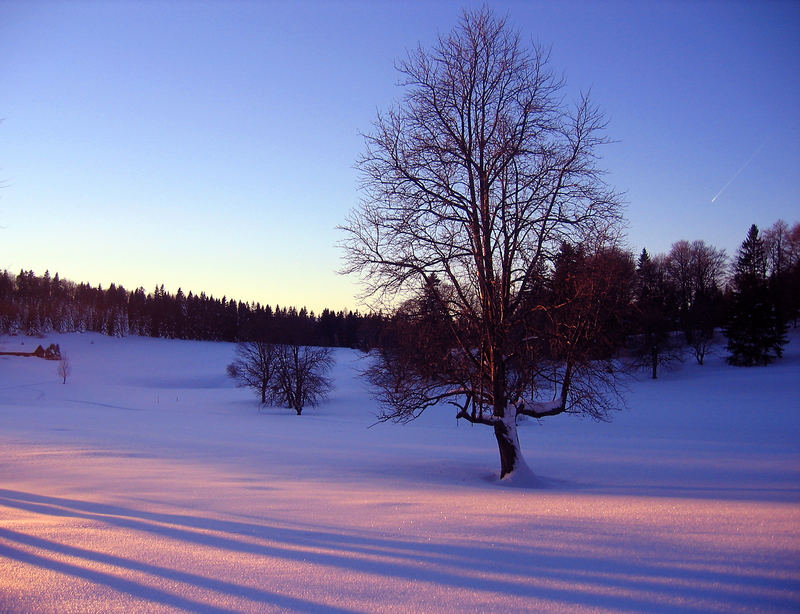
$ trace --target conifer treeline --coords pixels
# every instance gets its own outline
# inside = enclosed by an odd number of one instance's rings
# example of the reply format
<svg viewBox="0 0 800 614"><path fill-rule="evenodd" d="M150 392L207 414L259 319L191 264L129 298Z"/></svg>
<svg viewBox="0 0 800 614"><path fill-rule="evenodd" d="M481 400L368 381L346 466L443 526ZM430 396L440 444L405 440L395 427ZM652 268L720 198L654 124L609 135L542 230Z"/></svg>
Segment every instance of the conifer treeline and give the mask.
<svg viewBox="0 0 800 614"><path fill-rule="evenodd" d="M41 276L24 270L15 276L4 270L0 276L0 334L19 333L39 336L51 332L97 332L113 336L141 335L155 337L223 341L264 340L280 343L292 343L333 347L370 348L378 337L383 319L381 315L325 310L318 316L304 308L271 306L217 298L202 293L185 295L180 288L174 295L165 291L163 285L148 293L142 288L131 291L113 283L107 289L61 279L57 272L52 278L48 271Z"/></svg>
<svg viewBox="0 0 800 614"><path fill-rule="evenodd" d="M616 278L623 286L607 289L611 294L621 292L627 299L617 307L614 317L623 323L624 343L656 377L659 365L666 365L690 347L700 365L721 328L729 338L729 350L752 341L754 326L764 328L757 334L775 337L774 350L779 357L784 327L800 318L800 222L791 226L780 220L761 234L754 225L734 262L722 251L701 241L674 243L668 253L652 256L644 249L636 260L631 253L617 249L603 255L583 253L583 248L564 244L555 269L542 277L556 294L569 288L567 281L585 278L604 279L603 267L626 266L629 272ZM333 347L369 348L399 344L397 324L420 299L412 299L389 318L376 314L324 310L318 316L304 309L245 303L212 296L165 292L163 285L148 294L142 287L132 292L112 283L107 289L61 279L22 270L16 277L4 270L0 276L0 334L19 333L41 336L50 332L92 331L114 336L133 335L232 342L253 340ZM435 321L444 329L452 328L446 308L424 308L419 321L402 335L422 335L432 352L432 332L423 324ZM759 364L769 360L760 354L754 360ZM436 292L447 292L445 282Z"/></svg>

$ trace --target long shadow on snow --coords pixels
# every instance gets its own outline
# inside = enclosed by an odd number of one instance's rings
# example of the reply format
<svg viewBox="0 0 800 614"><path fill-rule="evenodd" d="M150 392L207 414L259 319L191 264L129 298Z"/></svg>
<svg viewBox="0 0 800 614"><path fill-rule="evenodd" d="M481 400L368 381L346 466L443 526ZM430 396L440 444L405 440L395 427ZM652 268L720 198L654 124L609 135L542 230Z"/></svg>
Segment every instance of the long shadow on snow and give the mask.
<svg viewBox="0 0 800 614"><path fill-rule="evenodd" d="M535 473L535 485L527 484L517 485L504 483L496 473L487 471L486 466L477 462L466 464L462 462L437 459L435 463L431 461L408 461L403 464L391 462L373 463L367 467L360 465L345 469L359 479L366 475L373 479L385 481L394 485L405 482L418 486L422 484L451 486L462 484L474 487L484 485L503 489L536 491L587 492L596 495L672 498L689 498L697 500L710 500L776 503L791 503L800 501L800 489L793 483L785 487L778 485L766 487L705 485L689 485L674 478L666 479L660 484L645 483L619 484L596 481L583 481L553 477ZM344 475L345 470L339 465L340 477ZM755 480L759 474L753 474Z"/></svg>
<svg viewBox="0 0 800 614"><path fill-rule="evenodd" d="M72 546L6 529L0 528L0 539L88 561L110 565L172 580L222 593L284 608L320 612L326 614L352 614L352 610L327 606L310 601L207 577L82 548ZM109 574L40 556L11 547L1 546L0 553L5 556L32 565L85 579L137 597L160 603L164 605L210 614L227 614L235 611L201 603Z"/></svg>
<svg viewBox="0 0 800 614"><path fill-rule="evenodd" d="M202 614L234 614L235 611L212 606L178 596L156 588L147 586L113 575L45 557L4 545L0 545L0 555L19 562L64 574L84 579L93 583L103 585L126 594L162 605ZM61 544L57 544L54 552L65 553ZM0 529L0 535L5 536L5 531Z"/></svg>
<svg viewBox="0 0 800 614"><path fill-rule="evenodd" d="M705 611L704 599L753 607L765 606L758 591L768 586L781 595L770 605L790 609L800 609L800 586L796 580L781 579L769 571L755 571L762 566L759 561L737 560L729 552L707 557L698 564L688 566L680 556L672 563L633 563L618 560L618 550L611 546L605 554L565 554L554 547L498 547L492 544L477 546L430 541L423 542L356 533L219 520L185 515L153 513L121 507L0 489L0 505L47 515L87 519L130 530L141 531L176 540L222 550L340 568L346 570L487 592L558 600L589 607L629 608L651 611L662 609L666 602L685 596L682 611ZM145 564L4 530L0 538L94 561L106 562L142 572L147 567L153 573L174 579L176 573L185 581L215 591L244 596L269 603L285 598L268 592ZM577 522L567 525L560 521L559 529L573 536L585 534L584 544L596 537L596 527ZM536 582L567 579L596 588L557 588ZM626 594L632 590L648 592L652 599ZM659 543L649 542L643 555L659 549ZM271 543L241 542L242 536ZM741 587L752 587L754 594L744 593ZM491 577L475 575L489 570ZM223 535L212 535L202 531L213 531ZM698 569L702 564L713 571Z"/></svg>
<svg viewBox="0 0 800 614"><path fill-rule="evenodd" d="M65 402L73 403L81 405L88 405L112 409L117 409L129 411L145 411L143 408L129 407L113 404L93 401L85 400L65 399Z"/></svg>
<svg viewBox="0 0 800 614"><path fill-rule="evenodd" d="M793 487L755 487L691 486L677 483L660 485L644 484L640 486L616 486L585 483L572 487L585 491L602 494L629 496L634 493L638 497L690 498L694 500L710 500L772 503L795 503L800 502L800 489Z"/></svg>

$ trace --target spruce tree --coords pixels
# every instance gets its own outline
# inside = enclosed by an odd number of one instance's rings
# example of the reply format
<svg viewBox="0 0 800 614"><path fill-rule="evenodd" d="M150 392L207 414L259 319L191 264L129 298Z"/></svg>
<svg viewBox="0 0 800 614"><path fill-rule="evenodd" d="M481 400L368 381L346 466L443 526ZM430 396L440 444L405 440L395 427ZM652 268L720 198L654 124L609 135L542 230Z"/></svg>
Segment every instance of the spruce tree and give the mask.
<svg viewBox="0 0 800 614"><path fill-rule="evenodd" d="M734 293L725 334L728 340L727 348L731 355L727 359L729 364L740 366L766 365L781 357L783 352L783 347L787 342L785 325L779 320L773 294L768 283L767 268L767 255L764 243L756 225L752 225L738 252L733 281Z"/></svg>

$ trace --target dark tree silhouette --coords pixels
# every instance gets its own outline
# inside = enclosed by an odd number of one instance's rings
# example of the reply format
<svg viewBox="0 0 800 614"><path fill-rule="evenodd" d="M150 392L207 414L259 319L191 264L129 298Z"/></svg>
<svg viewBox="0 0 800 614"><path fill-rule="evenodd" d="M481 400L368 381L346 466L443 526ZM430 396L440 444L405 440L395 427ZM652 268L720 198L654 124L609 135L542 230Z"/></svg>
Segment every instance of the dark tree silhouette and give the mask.
<svg viewBox="0 0 800 614"><path fill-rule="evenodd" d="M661 255L652 259L644 248L639 257L636 270L635 311L636 333L631 340L634 367L650 369L652 379L657 379L660 368L668 368L682 360L682 342L675 333L678 328L678 305L677 291L666 274L665 258Z"/></svg>
<svg viewBox="0 0 800 614"><path fill-rule="evenodd" d="M744 366L766 365L781 357L783 352L783 347L787 342L785 325L778 316L774 294L771 290L767 274L768 268L768 258L766 248L756 225L752 225L746 238L739 249L733 279L734 292L727 325L725 333L728 339L727 348L731 355L726 359L731 365Z"/></svg>
<svg viewBox="0 0 800 614"><path fill-rule="evenodd" d="M501 458L501 475L529 472L519 449L516 421L520 413L539 418L575 410L603 417L612 404L603 401L604 391L615 390L612 377L586 397L574 395L578 378L586 373L568 361L556 369L556 392L538 387L536 376L547 357L533 354L535 332L527 327L532 312L548 310L549 303L536 301L543 275L550 272L562 242L599 244L614 236L622 215L618 195L603 182L603 173L596 166L604 121L600 112L583 96L573 110L563 105L562 83L550 72L547 55L540 48L524 49L517 34L487 9L465 13L458 27L429 52L419 48L398 64L407 93L401 104L378 117L359 163L366 199L345 223L346 272L362 274L367 294L378 300L413 300L398 311L394 322L421 319L437 330L429 348L409 341L403 348L381 352L369 373L384 407L383 419L408 420L441 400L457 405L459 418L493 427Z"/></svg>
<svg viewBox="0 0 800 614"><path fill-rule="evenodd" d="M261 341L238 343L236 349L236 359L227 368L228 375L234 379L239 386L253 388L260 396L260 401L263 406L269 402L272 390L276 382L278 368L277 365L280 352L279 346Z"/></svg>
<svg viewBox="0 0 800 614"><path fill-rule="evenodd" d="M31 271L21 271L15 278L4 270L0 273L0 334L17 333L43 335L53 332L92 331L114 336L137 335L159 337L237 342L251 340L265 340L275 343L291 341L315 346L340 346L367 349L375 345L385 318L380 314L362 314L350 311L334 313L326 309L324 321L305 309L285 308L273 310L270 306L217 299L204 293L185 295L180 288L174 296L165 291L162 284L148 295L142 287L130 292L113 283L106 289L61 279L57 273L51 279L49 275L37 276Z"/></svg>
<svg viewBox="0 0 800 614"><path fill-rule="evenodd" d="M796 322L800 309L800 223L795 223L790 227L784 220L778 220L773 226L764 231L763 239L767 257L769 281L776 305L778 319L782 323Z"/></svg>
<svg viewBox="0 0 800 614"><path fill-rule="evenodd" d="M333 365L333 354L329 348L317 348L292 344L274 344L261 341L238 343L236 350L236 360L227 366L227 374L234 379L239 386L253 388L260 396L261 405L274 405L283 404L295 410L299 416L305 406L315 406L326 399L334 384L327 375Z"/></svg>
<svg viewBox="0 0 800 614"><path fill-rule="evenodd" d="M673 290L676 301L676 320L685 337L686 342L694 352L697 363L702 365L706 354L709 350L714 339L715 328L724 324L721 287L726 270L727 258L724 251L715 248L700 240L690 242L682 240L673 244L663 263L665 277Z"/></svg>
<svg viewBox="0 0 800 614"><path fill-rule="evenodd" d="M305 406L315 407L327 398L333 387L333 381L327 376L334 363L333 354L329 348L302 346L295 344L280 345L277 358L275 380L272 390L272 397L275 402L282 403L295 410L299 417Z"/></svg>

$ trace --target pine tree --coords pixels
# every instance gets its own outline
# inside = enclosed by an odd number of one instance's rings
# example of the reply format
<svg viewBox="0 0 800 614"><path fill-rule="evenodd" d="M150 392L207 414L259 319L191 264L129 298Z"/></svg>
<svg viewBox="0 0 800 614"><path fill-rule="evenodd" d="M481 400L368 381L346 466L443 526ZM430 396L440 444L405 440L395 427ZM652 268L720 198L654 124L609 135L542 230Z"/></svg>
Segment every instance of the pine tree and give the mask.
<svg viewBox="0 0 800 614"><path fill-rule="evenodd" d="M734 293L725 334L728 339L727 349L731 353L727 360L729 364L740 366L766 365L781 357L783 352L783 347L787 342L785 325L779 320L773 294L768 283L767 268L767 254L763 240L756 225L752 225L738 252L733 281Z"/></svg>

